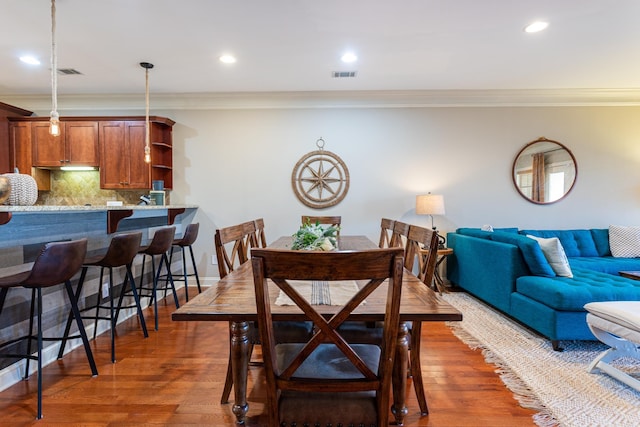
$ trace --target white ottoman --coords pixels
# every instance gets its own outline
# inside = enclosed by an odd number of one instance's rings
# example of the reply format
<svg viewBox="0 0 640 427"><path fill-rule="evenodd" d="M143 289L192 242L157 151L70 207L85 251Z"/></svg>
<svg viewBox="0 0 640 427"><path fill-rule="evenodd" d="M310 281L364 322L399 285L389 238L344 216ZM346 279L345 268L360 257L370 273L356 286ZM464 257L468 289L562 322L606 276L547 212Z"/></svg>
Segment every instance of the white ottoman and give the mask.
<svg viewBox="0 0 640 427"><path fill-rule="evenodd" d="M640 344L640 301L613 301L611 302L598 302L588 303L584 307L588 312L586 319L589 327L597 339L611 347L599 355L588 367L588 372L594 372L599 369L640 392L640 381L608 363L613 360L623 357L632 357L640 360L640 352L638 348Z"/></svg>

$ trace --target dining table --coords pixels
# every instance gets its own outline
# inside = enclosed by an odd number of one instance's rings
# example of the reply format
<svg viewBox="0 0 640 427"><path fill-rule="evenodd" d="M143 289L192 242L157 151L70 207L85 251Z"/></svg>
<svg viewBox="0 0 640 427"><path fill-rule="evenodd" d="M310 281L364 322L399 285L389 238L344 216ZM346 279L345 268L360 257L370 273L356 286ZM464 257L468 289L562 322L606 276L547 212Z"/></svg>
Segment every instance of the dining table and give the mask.
<svg viewBox="0 0 640 427"><path fill-rule="evenodd" d="M250 262L245 262L223 278L172 313L172 321L225 321L230 323L230 337L231 365L233 377L234 403L232 408L237 424L243 425L248 411L247 392L247 378L251 347L248 335L250 322L257 322L257 315L252 267ZM407 322L411 322L412 333L421 333L422 322L462 321L462 314L426 285L410 271L405 269L403 275L403 284L400 309L400 323L393 372L392 411L396 425L403 425L404 419L408 412L406 404L407 377L409 342L409 328ZM374 322L384 320L386 301L386 283L373 292L350 316L347 320ZM301 321L308 320L297 306L285 305L277 305L278 291L274 285L271 296L273 320L278 321ZM350 251L374 249L378 246L365 236L339 236L338 247L340 251ZM291 249L292 237L286 236L279 238L267 247L281 249ZM323 305L315 307L319 312L328 317L338 312L342 306L334 305Z"/></svg>

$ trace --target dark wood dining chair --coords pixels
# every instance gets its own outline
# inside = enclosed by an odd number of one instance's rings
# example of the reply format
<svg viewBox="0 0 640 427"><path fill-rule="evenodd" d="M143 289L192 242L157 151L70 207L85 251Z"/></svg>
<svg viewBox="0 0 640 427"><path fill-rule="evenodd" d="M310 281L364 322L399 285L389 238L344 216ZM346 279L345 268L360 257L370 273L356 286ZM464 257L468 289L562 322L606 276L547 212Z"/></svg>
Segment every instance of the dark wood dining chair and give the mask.
<svg viewBox="0 0 640 427"><path fill-rule="evenodd" d="M349 252L326 252L277 250L268 248L252 250L252 261L258 318L266 378L267 401L265 411L269 417L269 426L339 425L348 426L387 426L389 421L391 385L399 325L399 312L402 284L404 251L399 248L378 249ZM378 345L348 343L340 334L339 327L358 306L374 291L383 284L388 283L382 343ZM315 332L307 343L277 343L274 337L274 324L271 314L271 303L270 289L272 285L288 296L314 324ZM335 281L356 280L364 282L352 298L334 316L326 317L296 291L294 280Z"/></svg>
<svg viewBox="0 0 640 427"><path fill-rule="evenodd" d="M395 221L393 227L393 231L391 240L390 245L392 247L406 247L409 230L410 225L406 223L399 221Z"/></svg>
<svg viewBox="0 0 640 427"><path fill-rule="evenodd" d="M395 237L390 240L391 247L399 247L404 242L405 268L412 272L418 258L418 278L429 287L433 279L437 258L438 235L433 230L400 222L398 226L394 226ZM422 415L428 415L428 407L424 390L420 359L421 337L421 323L407 323L410 335L410 350L409 369L408 373L412 378L413 385ZM362 343L376 343L381 341L383 326L382 322L365 322L354 321L345 322L341 328L345 337L349 342ZM424 250L428 250L425 255Z"/></svg>
<svg viewBox="0 0 640 427"><path fill-rule="evenodd" d="M256 232L258 231L256 225L261 225L261 232L264 237L264 221L260 220L250 221L216 230L214 240L220 278L224 277L247 261L249 252L253 248L257 248L258 242L262 242L262 238L257 238ZM306 340L311 333L312 327L311 322L300 322L284 321L276 323L277 338L279 342L296 342ZM231 352L230 346L226 378L220 403L227 403L230 395L233 383ZM249 323L249 334L250 356L254 345L260 344L259 336L256 323ZM231 339L231 330L228 335ZM266 245L266 236L264 240Z"/></svg>
<svg viewBox="0 0 640 427"><path fill-rule="evenodd" d="M254 220L256 232L255 230L255 236L254 247L260 247L264 248L267 247L267 241L265 231L264 229L265 227L263 218L259 218Z"/></svg>
<svg viewBox="0 0 640 427"><path fill-rule="evenodd" d="M381 228L378 247L385 248L392 247L391 243L395 221L387 218L382 218L380 228Z"/></svg>
<svg viewBox="0 0 640 427"><path fill-rule="evenodd" d="M434 230L414 225L410 225L407 237L407 241L405 249L405 268L412 270L414 266L416 258L418 258L419 271L417 275L426 286L430 288L434 275L436 266L438 245L439 241L437 233ZM421 342L421 322L412 322L408 325L410 334L409 355L409 372L412 378L413 385L422 415L428 415L428 407L424 390L424 385L422 375L420 356ZM426 254L420 253L420 249L427 250Z"/></svg>

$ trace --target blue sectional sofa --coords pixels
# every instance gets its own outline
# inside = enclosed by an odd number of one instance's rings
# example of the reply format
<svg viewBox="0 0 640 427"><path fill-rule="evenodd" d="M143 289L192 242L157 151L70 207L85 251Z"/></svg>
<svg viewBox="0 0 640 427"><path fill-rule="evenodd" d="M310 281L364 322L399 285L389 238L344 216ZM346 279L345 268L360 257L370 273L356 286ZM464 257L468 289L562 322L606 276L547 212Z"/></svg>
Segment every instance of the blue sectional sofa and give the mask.
<svg viewBox="0 0 640 427"><path fill-rule="evenodd" d="M597 301L640 300L640 281L620 277L619 271L640 271L640 258L613 258L609 248L609 235L607 229L576 230L520 230L513 228L485 231L475 228L460 228L454 233L448 233L448 245L455 252L447 260L449 281L550 339L554 349L560 350L560 340L595 340L586 323L586 312L583 307L587 303ZM558 277L550 266L537 241L526 236L527 234L544 238L558 237L564 249L574 277Z"/></svg>

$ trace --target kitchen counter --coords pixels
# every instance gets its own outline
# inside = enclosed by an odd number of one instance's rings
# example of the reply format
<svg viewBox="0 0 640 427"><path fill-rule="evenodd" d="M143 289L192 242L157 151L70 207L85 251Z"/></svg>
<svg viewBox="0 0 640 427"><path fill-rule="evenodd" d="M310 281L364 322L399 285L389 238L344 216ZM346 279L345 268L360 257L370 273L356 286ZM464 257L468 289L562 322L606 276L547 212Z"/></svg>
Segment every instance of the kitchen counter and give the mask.
<svg viewBox="0 0 640 427"><path fill-rule="evenodd" d="M0 212L50 212L73 211L96 211L119 210L126 210L130 209L139 210L152 210L175 209L183 208L188 209L197 208L197 205L165 205L161 206L151 205L125 205L121 206L91 205L75 205L67 206L45 205L21 206L0 205Z"/></svg>
<svg viewBox="0 0 640 427"><path fill-rule="evenodd" d="M198 207L193 205L142 206L137 205L115 206L58 206L41 205L37 206L0 206L0 276L27 270L41 251L46 242L72 240L84 238L88 240L88 253L102 252L108 247L114 232L142 231L142 245L148 244L157 228L172 225L176 228L176 237L180 237L188 224L192 222ZM29 289L15 288L8 293L3 316L7 313L0 328L0 335L8 335L10 330L10 334L19 335L28 333L24 328L29 318ZM48 299L44 314L45 323L43 328L61 331L68 314L68 304L62 287L58 286L49 291L52 295ZM100 269L89 269L80 300L83 307L85 299L95 300L101 293ZM138 284L141 280L143 257L137 256L133 262L134 279ZM4 368L18 371L14 359L0 360L0 378ZM124 280L124 268L114 269L114 283L119 284ZM151 281L152 262L147 256L144 281ZM173 271L180 270L180 256L172 260ZM134 314L133 310L128 309L121 316L121 321ZM98 332L106 329L109 324L102 322ZM74 287L80 274L71 279ZM88 334L92 334L93 322L90 323Z"/></svg>

